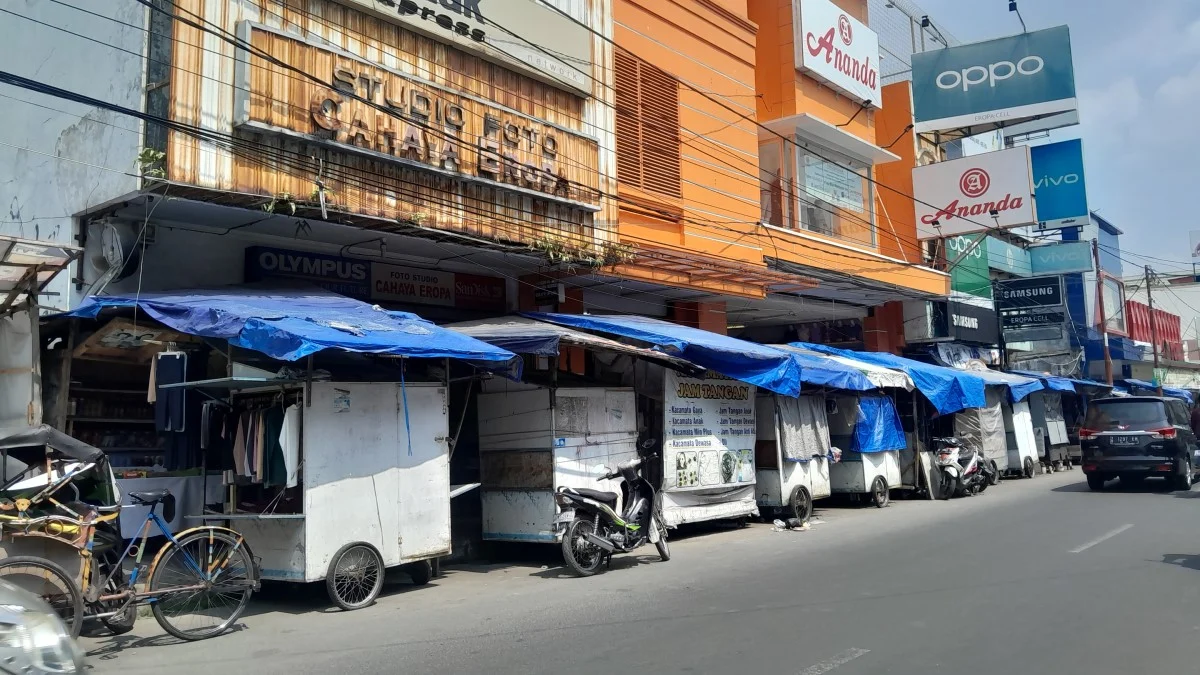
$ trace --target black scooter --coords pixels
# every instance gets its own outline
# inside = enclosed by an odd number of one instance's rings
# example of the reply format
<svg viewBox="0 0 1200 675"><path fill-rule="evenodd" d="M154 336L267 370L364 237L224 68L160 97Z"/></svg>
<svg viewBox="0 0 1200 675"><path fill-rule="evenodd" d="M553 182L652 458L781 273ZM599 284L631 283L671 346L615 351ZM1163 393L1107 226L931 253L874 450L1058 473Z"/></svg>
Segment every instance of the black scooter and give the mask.
<svg viewBox="0 0 1200 675"><path fill-rule="evenodd" d="M622 478L622 490L625 496L623 514L615 512L619 493L562 486L555 494L555 500L561 510L554 522L554 533L561 536L564 561L580 576L591 576L597 572L606 559L611 560L612 554L629 552L649 542L654 543L662 560L670 560L667 536L655 490L637 471L642 464L656 455L626 461L604 476L602 480Z"/></svg>

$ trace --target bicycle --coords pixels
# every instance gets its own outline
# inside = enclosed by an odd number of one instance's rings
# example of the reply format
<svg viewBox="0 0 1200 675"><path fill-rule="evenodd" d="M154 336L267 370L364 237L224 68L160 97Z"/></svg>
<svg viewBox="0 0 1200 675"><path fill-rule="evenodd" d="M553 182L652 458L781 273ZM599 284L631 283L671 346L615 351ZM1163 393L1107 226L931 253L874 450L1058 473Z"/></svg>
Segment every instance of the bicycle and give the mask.
<svg viewBox="0 0 1200 675"><path fill-rule="evenodd" d="M131 540L119 557L112 556L121 538L96 526L115 523L116 513L102 515L92 508L82 515L65 504L53 503L75 517L52 515L29 518L18 503L18 516L0 516L0 525L17 536L39 536L65 540L79 551L82 558L81 582L77 584L59 564L38 557L22 556L0 560L0 579L13 581L13 577L25 577L42 586L40 594L59 612L74 638L78 636L86 619L100 620L116 634L132 630L139 606L150 605L157 622L166 632L182 640L200 640L223 634L241 616L253 592L259 588L258 566L242 535L228 528L205 525L173 535L167 523L173 517L174 497L165 490L129 493L135 505L151 507L138 535ZM149 565L142 564L146 543L153 523L167 540ZM136 546L137 550L128 578L124 577L125 563ZM145 590L138 590L136 585L145 574ZM156 511L162 503L165 521ZM185 626L187 617L194 618L190 627Z"/></svg>

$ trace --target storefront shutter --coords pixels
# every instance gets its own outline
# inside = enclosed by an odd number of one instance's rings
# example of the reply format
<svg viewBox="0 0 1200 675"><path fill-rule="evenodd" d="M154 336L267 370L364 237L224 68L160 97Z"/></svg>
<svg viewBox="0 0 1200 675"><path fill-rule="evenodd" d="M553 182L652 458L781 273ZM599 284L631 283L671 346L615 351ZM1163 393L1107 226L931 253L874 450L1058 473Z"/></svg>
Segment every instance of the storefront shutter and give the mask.
<svg viewBox="0 0 1200 675"><path fill-rule="evenodd" d="M618 181L623 184L650 192L677 198L681 196L680 167L679 108L678 104L679 86L677 80L669 74L619 49L615 55L615 83Z"/></svg>

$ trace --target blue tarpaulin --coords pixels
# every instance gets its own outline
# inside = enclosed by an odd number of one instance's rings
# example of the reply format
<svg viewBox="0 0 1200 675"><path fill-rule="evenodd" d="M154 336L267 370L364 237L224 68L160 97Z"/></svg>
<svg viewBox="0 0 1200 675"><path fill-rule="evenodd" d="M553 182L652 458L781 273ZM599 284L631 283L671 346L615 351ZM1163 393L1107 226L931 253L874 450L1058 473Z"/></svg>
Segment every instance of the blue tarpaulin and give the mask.
<svg viewBox="0 0 1200 675"><path fill-rule="evenodd" d="M789 352L699 329L641 316L579 315L551 313L523 313L527 317L580 329L615 335L648 343L660 350L721 374L783 395L798 396L800 391L801 365Z"/></svg>
<svg viewBox="0 0 1200 675"><path fill-rule="evenodd" d="M850 351L811 343L792 343L803 348L824 353L840 355L881 366L898 369L908 374L918 389L935 407L941 415L953 413L963 409L986 407L985 382L971 373L917 361L886 353Z"/></svg>
<svg viewBox="0 0 1200 675"><path fill-rule="evenodd" d="M1043 382L1047 388L1053 391L1065 392L1074 394L1076 391L1073 381L1068 378L1041 373L1027 371L1015 370L1010 372L1019 375L1037 378Z"/></svg>
<svg viewBox="0 0 1200 675"><path fill-rule="evenodd" d="M179 332L202 337L227 340L234 346L254 350L280 360L293 361L326 349L417 358L453 358L477 362L490 368L510 371L519 358L510 352L465 335L442 328L411 313L390 311L318 288L278 288L251 286L150 293L137 296L91 296L66 315L94 319L104 308L137 308L151 318Z"/></svg>
<svg viewBox="0 0 1200 675"><path fill-rule="evenodd" d="M984 380L988 385L1005 387L1008 391L1011 402L1017 402L1022 400L1032 393L1046 388L1040 379L989 370L981 370L979 371L968 371L973 375L977 376Z"/></svg>
<svg viewBox="0 0 1200 675"><path fill-rule="evenodd" d="M1134 379L1127 378L1122 381L1132 390L1144 390L1152 395L1157 393L1158 387L1150 382ZM1169 387L1162 387L1163 395L1181 399L1190 403L1194 400L1192 396L1187 390Z"/></svg>
<svg viewBox="0 0 1200 675"><path fill-rule="evenodd" d="M893 400L886 396L861 396L858 400L858 415L855 426L854 450L861 453L869 453L905 449L907 444L900 419Z"/></svg>
<svg viewBox="0 0 1200 675"><path fill-rule="evenodd" d="M802 383L852 391L869 391L877 388L861 371L816 353L803 351L784 345L772 345L790 354L800 365L800 377Z"/></svg>

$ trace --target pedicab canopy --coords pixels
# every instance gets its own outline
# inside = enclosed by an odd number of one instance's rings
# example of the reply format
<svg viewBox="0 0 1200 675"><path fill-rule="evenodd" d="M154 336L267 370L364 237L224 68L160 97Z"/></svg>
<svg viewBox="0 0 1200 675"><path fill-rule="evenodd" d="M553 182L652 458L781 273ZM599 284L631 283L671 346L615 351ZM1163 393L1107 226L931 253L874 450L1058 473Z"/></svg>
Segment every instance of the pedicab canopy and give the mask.
<svg viewBox="0 0 1200 675"><path fill-rule="evenodd" d="M1011 402L1017 402L1022 400L1032 393L1047 388L1040 379L1027 377L990 370L970 371L970 373L984 379L990 386L1000 386L1007 389Z"/></svg>
<svg viewBox="0 0 1200 675"><path fill-rule="evenodd" d="M790 353L774 348L691 327L679 325L647 317L624 315L579 315L530 312L521 315L534 319L583 330L618 336L651 344L656 350L685 359L697 365L735 379L787 396L799 396L801 384L801 365Z"/></svg>
<svg viewBox="0 0 1200 675"><path fill-rule="evenodd" d="M151 318L179 332L209 338L228 340L234 346L255 350L279 360L292 361L328 349L370 354L419 358L453 358L469 361L488 369L520 373L520 358L511 352L457 332L444 329L414 314L389 310L314 287L281 287L249 285L211 289L193 289L126 296L90 296L66 316L94 318L105 308L138 308Z"/></svg>
<svg viewBox="0 0 1200 675"><path fill-rule="evenodd" d="M1123 381L1131 391L1138 390L1143 390L1154 393L1158 391L1159 387L1150 382L1136 379L1125 378ZM1193 402L1193 397L1187 390L1169 387L1161 387L1162 391L1165 396L1177 398L1187 401L1189 404Z"/></svg>
<svg viewBox="0 0 1200 675"><path fill-rule="evenodd" d="M934 406L940 414L945 415L969 408L981 408L986 406L985 385L984 380L968 372L921 362L886 353L845 350L818 344L797 342L792 345L826 354L836 355L902 371L911 377L915 386Z"/></svg>
<svg viewBox="0 0 1200 675"><path fill-rule="evenodd" d="M0 452L7 453L13 450L50 448L68 458L78 461L92 463L97 462L105 456L101 450L74 438L46 424L36 426L11 428L0 428Z"/></svg>

